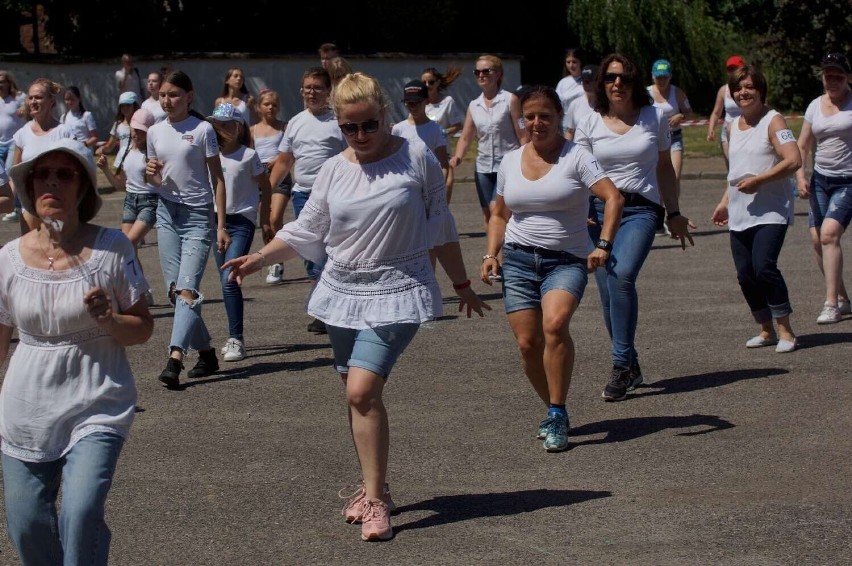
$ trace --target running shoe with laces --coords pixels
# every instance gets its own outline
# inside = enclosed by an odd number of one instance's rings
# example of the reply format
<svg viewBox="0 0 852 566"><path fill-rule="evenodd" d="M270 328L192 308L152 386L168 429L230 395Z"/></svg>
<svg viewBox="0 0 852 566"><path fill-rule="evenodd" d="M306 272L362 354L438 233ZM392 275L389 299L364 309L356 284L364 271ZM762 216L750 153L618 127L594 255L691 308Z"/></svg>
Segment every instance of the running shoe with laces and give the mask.
<svg viewBox="0 0 852 566"><path fill-rule="evenodd" d="M601 396L607 401L620 401L625 399L629 387L633 380L630 369L617 366L613 366L609 380Z"/></svg>
<svg viewBox="0 0 852 566"><path fill-rule="evenodd" d="M346 522L351 524L361 522L361 517L363 513L363 505L367 498L364 483L362 481L357 483L348 485L339 490L338 495L341 499L346 499L347 501L341 511L341 515L345 517ZM388 484L386 482L383 487L383 494L382 498L390 513L396 512L396 508L390 493Z"/></svg>
<svg viewBox="0 0 852 566"><path fill-rule="evenodd" d="M394 536L390 522L390 511L388 506L383 500L366 498L362 504L361 525L362 530L361 535L362 540L372 542L389 540Z"/></svg>
<svg viewBox="0 0 852 566"><path fill-rule="evenodd" d="M246 356L246 350L243 341L235 338L229 338L222 350L223 360L227 362L231 362L243 360Z"/></svg>
<svg viewBox="0 0 852 566"><path fill-rule="evenodd" d="M836 306L825 303L817 319L817 324L831 324L839 322L841 319L840 309Z"/></svg>
<svg viewBox="0 0 852 566"><path fill-rule="evenodd" d="M557 415L550 416L550 422L543 444L544 449L549 452L560 452L569 449L569 439L568 435L569 427L569 420L567 415Z"/></svg>
<svg viewBox="0 0 852 566"><path fill-rule="evenodd" d="M544 440L547 434L549 428L552 421L552 417L548 416L548 417L541 421L538 428L536 438L540 440Z"/></svg>
<svg viewBox="0 0 852 566"><path fill-rule="evenodd" d="M277 264L270 265L268 269L268 273L265 280L266 284L275 285L283 283L283 264L279 263L275 263Z"/></svg>
<svg viewBox="0 0 852 566"><path fill-rule="evenodd" d="M630 369L631 377L631 381L628 386L627 391L631 391L635 390L638 385L642 384L644 379L638 361L632 365Z"/></svg>

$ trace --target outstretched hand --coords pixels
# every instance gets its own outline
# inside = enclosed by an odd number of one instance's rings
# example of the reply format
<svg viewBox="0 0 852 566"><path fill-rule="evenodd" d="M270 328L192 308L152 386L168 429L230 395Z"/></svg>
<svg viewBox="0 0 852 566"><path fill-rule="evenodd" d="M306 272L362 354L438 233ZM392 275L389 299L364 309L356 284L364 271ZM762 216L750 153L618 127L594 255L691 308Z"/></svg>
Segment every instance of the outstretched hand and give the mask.
<svg viewBox="0 0 852 566"><path fill-rule="evenodd" d="M667 221L672 240L673 239L680 240L682 249L686 250L686 241L688 240L690 246L694 246L693 238L688 229L696 229L696 225L686 217L682 215L677 215Z"/></svg>
<svg viewBox="0 0 852 566"><path fill-rule="evenodd" d="M235 258L224 263L219 270L224 271L231 269L228 279L230 281L236 280L239 285L242 285L244 278L251 274L261 270L265 263L264 258L261 254L256 252L256 253L246 255Z"/></svg>
<svg viewBox="0 0 852 566"><path fill-rule="evenodd" d="M467 318L471 318L472 312L475 311L480 317L484 317L483 309L488 310L492 310L491 306L486 303L469 287L456 291L459 298L459 312L462 312L467 307Z"/></svg>

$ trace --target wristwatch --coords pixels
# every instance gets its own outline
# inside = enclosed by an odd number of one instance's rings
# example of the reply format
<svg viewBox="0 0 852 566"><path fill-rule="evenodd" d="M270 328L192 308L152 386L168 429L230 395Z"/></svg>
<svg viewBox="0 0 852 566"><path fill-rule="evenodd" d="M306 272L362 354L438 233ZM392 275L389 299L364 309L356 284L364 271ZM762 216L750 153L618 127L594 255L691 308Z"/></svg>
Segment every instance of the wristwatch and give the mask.
<svg viewBox="0 0 852 566"><path fill-rule="evenodd" d="M599 239L596 244L596 247L605 251L610 252L611 252L612 248L612 244L610 241L603 239Z"/></svg>

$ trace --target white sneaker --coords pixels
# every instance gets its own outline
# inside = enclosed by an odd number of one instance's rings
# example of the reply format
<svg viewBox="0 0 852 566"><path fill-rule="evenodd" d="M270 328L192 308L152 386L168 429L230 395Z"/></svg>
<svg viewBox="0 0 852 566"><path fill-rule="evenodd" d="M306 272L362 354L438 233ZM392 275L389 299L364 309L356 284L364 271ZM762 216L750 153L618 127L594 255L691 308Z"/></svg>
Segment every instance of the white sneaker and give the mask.
<svg viewBox="0 0 852 566"><path fill-rule="evenodd" d="M848 301L840 300L839 298L838 303L838 310L841 315L847 315L852 314L852 304Z"/></svg>
<svg viewBox="0 0 852 566"><path fill-rule="evenodd" d="M246 356L246 353L244 343L238 339L234 338L229 338L225 346L223 347L222 352L224 361L231 362L243 360Z"/></svg>
<svg viewBox="0 0 852 566"><path fill-rule="evenodd" d="M2 216L2 221L5 222L16 222L19 220L20 216L17 210L13 210L13 211L6 214Z"/></svg>
<svg viewBox="0 0 852 566"><path fill-rule="evenodd" d="M839 322L841 319L840 311L838 307L825 303L821 312L817 319L817 324L830 324Z"/></svg>
<svg viewBox="0 0 852 566"><path fill-rule="evenodd" d="M266 278L266 284L273 285L281 284L283 281L283 264L278 263L273 265L269 266L268 270L268 274Z"/></svg>

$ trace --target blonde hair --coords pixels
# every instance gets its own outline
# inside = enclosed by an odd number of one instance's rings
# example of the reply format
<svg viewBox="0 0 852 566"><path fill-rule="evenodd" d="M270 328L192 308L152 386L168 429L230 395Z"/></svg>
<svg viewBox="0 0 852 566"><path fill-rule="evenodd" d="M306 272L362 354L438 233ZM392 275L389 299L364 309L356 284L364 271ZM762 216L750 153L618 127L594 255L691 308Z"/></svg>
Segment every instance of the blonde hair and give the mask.
<svg viewBox="0 0 852 566"><path fill-rule="evenodd" d="M261 104L267 99L271 99L274 105L280 109L281 105L280 98L279 94L275 90L265 89L259 93L256 104L256 108L259 109Z"/></svg>
<svg viewBox="0 0 852 566"><path fill-rule="evenodd" d="M489 63L494 70L499 72L499 77L497 81L499 87L502 85L503 75L503 64L502 59L494 55L488 54L483 54L477 58L476 62L485 61Z"/></svg>
<svg viewBox="0 0 852 566"><path fill-rule="evenodd" d="M333 104L335 114L340 115L344 106L351 104L364 103L364 102L376 105L383 114L388 106L388 98L382 89L377 79L362 72L355 72L344 76L334 89Z"/></svg>
<svg viewBox="0 0 852 566"><path fill-rule="evenodd" d="M56 96L63 92L63 86L56 82L46 78L37 78L31 82L27 90L27 98L25 102L18 111L19 116L29 119L30 114L29 93L30 89L35 86L41 86L48 95L54 108L56 107Z"/></svg>

